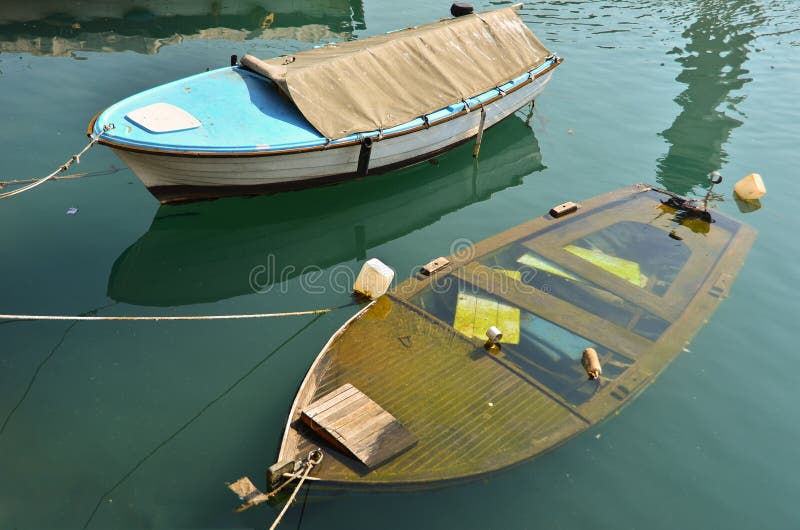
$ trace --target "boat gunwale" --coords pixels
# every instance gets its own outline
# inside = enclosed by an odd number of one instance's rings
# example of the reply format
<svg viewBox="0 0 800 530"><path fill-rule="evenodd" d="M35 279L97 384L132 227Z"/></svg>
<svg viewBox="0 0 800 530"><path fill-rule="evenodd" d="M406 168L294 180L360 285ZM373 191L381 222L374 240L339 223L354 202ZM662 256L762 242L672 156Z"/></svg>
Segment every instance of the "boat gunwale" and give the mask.
<svg viewBox="0 0 800 530"><path fill-rule="evenodd" d="M158 149L150 147L140 147L118 142L99 136L98 143L113 148L138 153L165 156L199 158L256 158L270 156L313 152L361 145L364 139L368 137L374 141L378 141L395 138L418 132L456 119L476 110L479 110L515 92L548 74L563 62L563 57L553 55L545 59L551 61L548 66L536 72L544 63L527 72L528 78L516 85L504 91L495 88L481 94L476 95L467 99L475 99L493 91L499 91L497 95L470 107L466 105L460 110L452 113L436 121L428 121L422 125L416 126L403 130L384 134L380 131L371 131L356 133L360 138L344 141L334 141L320 145L272 150L234 152L202 151L179 151L171 149ZM111 107L98 112L87 125L87 136L100 133L94 129L99 117ZM448 107L443 107L416 119L423 119ZM503 85L514 80L504 82Z"/></svg>

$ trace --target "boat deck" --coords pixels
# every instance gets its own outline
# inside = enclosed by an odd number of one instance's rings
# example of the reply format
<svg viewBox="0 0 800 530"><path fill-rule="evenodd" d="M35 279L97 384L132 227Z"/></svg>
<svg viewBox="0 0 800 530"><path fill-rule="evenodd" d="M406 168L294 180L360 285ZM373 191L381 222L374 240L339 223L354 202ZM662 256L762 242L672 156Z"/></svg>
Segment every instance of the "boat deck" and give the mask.
<svg viewBox="0 0 800 530"><path fill-rule="evenodd" d="M104 124L113 123L116 128L105 135L115 143L141 148L193 151L252 151L316 145L325 140L307 121L295 106L288 102L271 82L258 75L238 67L229 67L199 74L163 85L131 96L111 106L100 114L94 124L94 132L101 130ZM153 133L126 118L130 112L157 103L168 103L186 111L200 121L201 127L173 132ZM270 145L265 145L265 138L270 138Z"/></svg>
<svg viewBox="0 0 800 530"><path fill-rule="evenodd" d="M363 138L399 133L424 126L426 121L422 117L383 131L368 131L329 141L306 120L295 105L285 97L271 81L240 66L209 71L162 85L126 98L103 111L90 124L89 133L99 134L105 125L113 124L114 128L102 136L109 145L125 148L175 154L209 155L265 154L301 149L310 149L324 146L349 145ZM153 132L136 124L128 115L132 112L161 102L172 105L188 113L200 122L199 127L167 132ZM557 59L548 59L542 65L494 89L467 99L465 105L474 108L522 85L532 76L551 68ZM463 111L465 102L456 102L449 106L426 115L427 122L431 125L447 120Z"/></svg>
<svg viewBox="0 0 800 530"><path fill-rule="evenodd" d="M347 454L353 457L370 469L382 464L408 449L417 443L418 439L394 417L350 383L341 386L312 403L302 411L302 419L310 427Z"/></svg>
<svg viewBox="0 0 800 530"><path fill-rule="evenodd" d="M327 480L347 482L360 479L371 484L428 482L456 476L466 476L485 470L488 461L493 466L502 467L514 463L520 454L534 454L551 446L554 441L573 434L588 424L537 386L496 360L473 342L427 318L399 300L384 296L375 308L356 321L328 353L329 362L313 395L313 402L347 382L362 390L418 437L422 442L389 462L369 472L338 451L326 448L326 457L315 472ZM319 446L319 439L312 435L301 439L297 454L305 454ZM307 427L298 425L301 431L311 434ZM377 362L382 370L373 370Z"/></svg>

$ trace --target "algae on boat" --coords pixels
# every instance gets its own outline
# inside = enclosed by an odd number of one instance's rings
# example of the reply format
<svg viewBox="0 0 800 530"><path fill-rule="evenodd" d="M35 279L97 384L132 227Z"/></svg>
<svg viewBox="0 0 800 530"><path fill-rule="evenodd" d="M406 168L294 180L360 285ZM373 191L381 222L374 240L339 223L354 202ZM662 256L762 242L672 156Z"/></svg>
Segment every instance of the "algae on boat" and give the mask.
<svg viewBox="0 0 800 530"><path fill-rule="evenodd" d="M691 218L666 203L671 194L645 185L637 185L585 201L579 211L556 219L547 214L474 245L473 252L449 256L450 264L429 276L419 273L369 305L337 331L316 359L300 388L288 420L278 462L300 462L313 448L322 447L327 456L313 471L311 478L341 485L414 486L457 480L496 471L533 457L557 445L628 403L677 355L726 294L755 236L755 230L715 211L712 224ZM352 385L378 405L418 440L378 466L369 467L322 440L300 418L308 406L345 385ZM590 381L582 364L582 351L593 348L602 364L602 377ZM505 335L500 347L489 348L484 333L489 326L497 326ZM342 421L353 421L354 409L341 412Z"/></svg>

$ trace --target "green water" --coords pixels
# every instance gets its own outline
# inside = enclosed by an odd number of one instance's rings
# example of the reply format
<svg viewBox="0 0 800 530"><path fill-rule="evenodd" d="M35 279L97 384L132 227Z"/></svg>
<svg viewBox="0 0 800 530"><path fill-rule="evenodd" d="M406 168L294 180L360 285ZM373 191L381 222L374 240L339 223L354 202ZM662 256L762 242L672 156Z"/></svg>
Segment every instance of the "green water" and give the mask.
<svg viewBox="0 0 800 530"><path fill-rule="evenodd" d="M800 414L796 402L799 225L793 202L798 151L800 14L796 0L611 1L575 2L545 0L525 6L521 15L542 40L566 59L538 103L532 131L516 116L487 132L478 166L473 166L468 145L418 167L333 187L258 198L162 207L105 147L92 149L75 171L119 170L107 175L49 184L0 204L0 313L217 314L297 310L347 304L351 299L343 287L365 258L376 257L395 267L401 280L422 263L545 212L553 204L585 198L638 181L657 183L679 193L703 195L708 171L720 170L725 177L715 208L752 224L761 232L727 299L679 358L631 407L543 457L487 479L431 491L388 493L311 492L290 510L280 528L664 528L798 528ZM278 512L270 505L233 515L236 499L223 485L247 473L261 485L264 469L274 461L287 409L308 366L331 333L357 309L350 306L319 318L201 323L0 323L0 528L265 528ZM85 144L84 127L96 112L127 95L189 74L227 64L231 54L276 55L339 39L362 37L447 16L447 4L377 0L309 0L292 2L26 2L7 0L0 13L0 176L4 179L44 176ZM743 214L731 197L732 183L753 170L762 174L769 190L760 210Z"/></svg>

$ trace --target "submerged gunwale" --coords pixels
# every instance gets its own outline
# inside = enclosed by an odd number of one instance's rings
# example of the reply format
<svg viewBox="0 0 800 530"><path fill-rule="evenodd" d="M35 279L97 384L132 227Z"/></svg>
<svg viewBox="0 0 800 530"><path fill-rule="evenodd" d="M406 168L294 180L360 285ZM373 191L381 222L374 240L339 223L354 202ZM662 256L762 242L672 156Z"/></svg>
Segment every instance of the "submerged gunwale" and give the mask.
<svg viewBox="0 0 800 530"><path fill-rule="evenodd" d="M703 324L703 320L716 308L724 292L714 292L723 276L727 286L736 274L755 237L755 230L739 222L726 223L730 235L728 242L718 252L710 269L704 272L702 279L681 313L674 318L661 336L638 354L628 369L596 392L597 396L578 406L571 405L560 399L553 400L580 420L582 426L544 446L516 457L513 462L494 467L490 466L473 472L443 473L441 477L422 479L417 475L387 481L379 478L374 473L346 478L339 476L325 476L324 469L314 478L332 486L363 487L379 486L399 489L448 484L495 473L519 464L555 448L592 425L603 421L628 404L662 372L680 352L683 345ZM385 296L440 326L454 331L457 337L480 348L482 341L457 334L449 324L410 302L410 298L418 293L436 278L451 275L456 277L466 264L478 261L481 256L547 228L548 225L557 226L565 220L542 216L491 237L475 245L475 251L466 259L457 255L450 257L452 263L447 269L428 277L417 276L408 279ZM298 444L305 436L296 430L292 426L305 400L312 399L327 365L323 363L333 347L345 335L352 325L364 316L376 302L372 302L343 324L323 347L305 377L296 396L288 417L279 453L279 461L297 457ZM581 215L591 215L596 208L608 207L631 198L636 194L659 188L644 188L630 187L585 201Z"/></svg>

